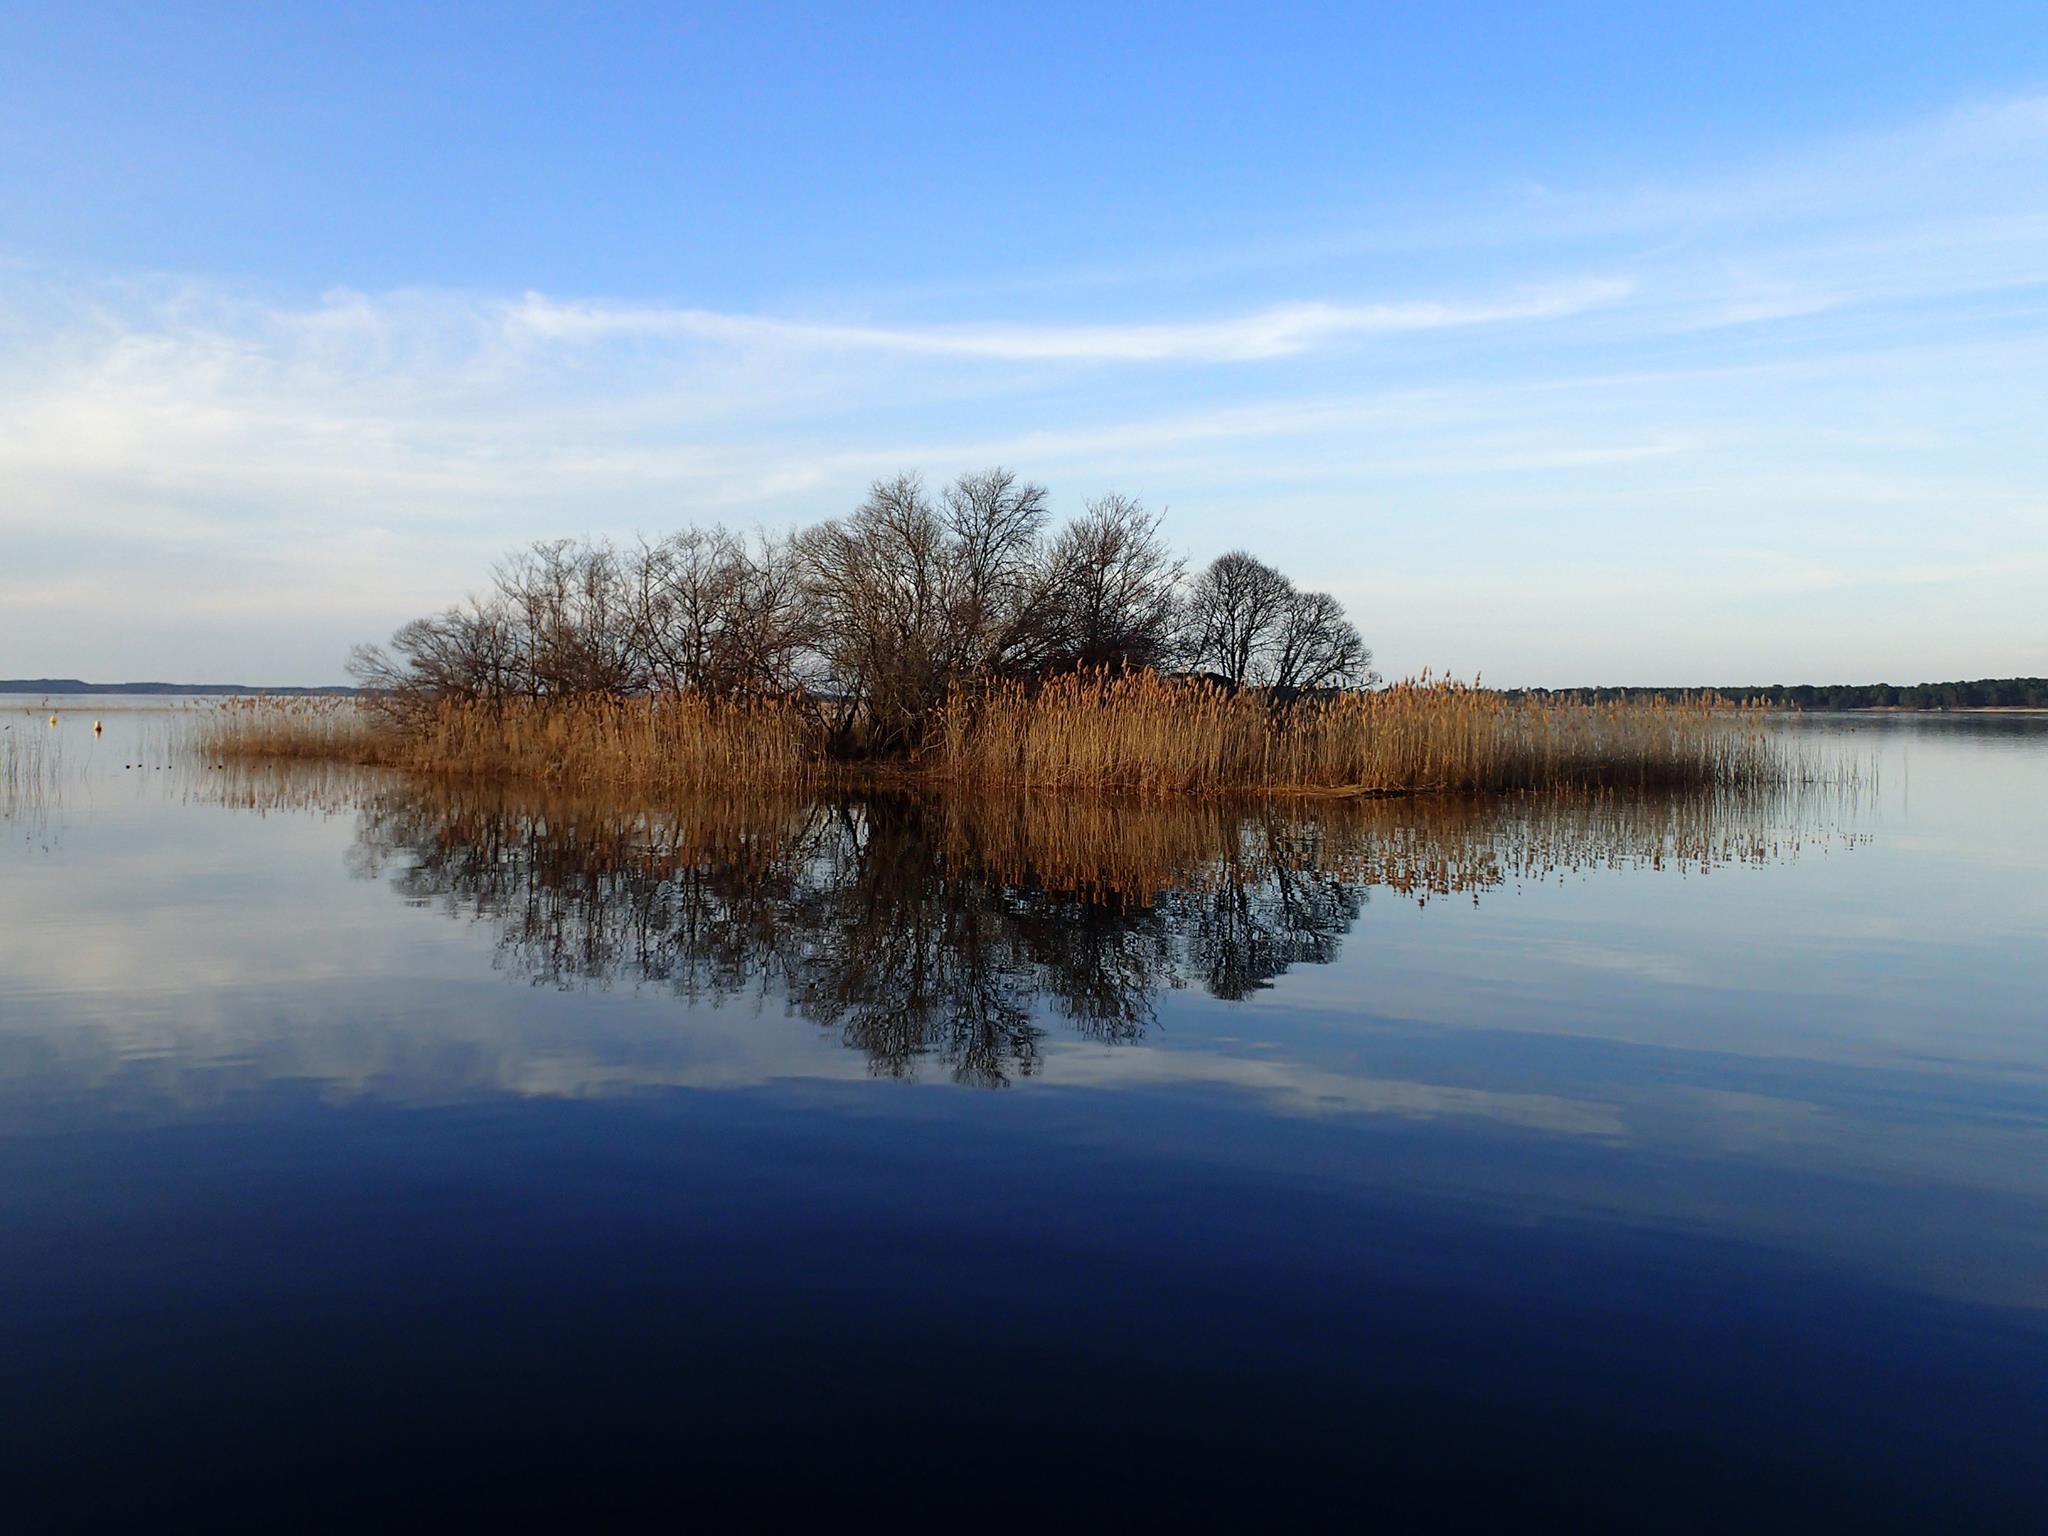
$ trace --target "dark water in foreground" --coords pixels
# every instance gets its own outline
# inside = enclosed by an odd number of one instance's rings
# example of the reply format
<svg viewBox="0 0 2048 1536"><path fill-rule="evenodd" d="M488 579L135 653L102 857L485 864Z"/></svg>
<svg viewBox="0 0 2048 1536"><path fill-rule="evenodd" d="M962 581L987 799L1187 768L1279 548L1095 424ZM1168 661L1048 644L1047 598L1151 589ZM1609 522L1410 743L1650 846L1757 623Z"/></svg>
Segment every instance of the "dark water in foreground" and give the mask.
<svg viewBox="0 0 2048 1536"><path fill-rule="evenodd" d="M1427 1527L1561 1516L1581 1526L2038 1527L2048 1491L2048 718L1806 721L1802 741L1863 763L1862 790L1755 803L1142 809L1063 804L755 803L642 809L409 791L391 781L163 768L167 717L97 699L61 716L0 713L62 759L36 793L0 797L0 1494L11 1529L219 1519L289 1528L555 1516L1091 1524L1149 1514Z"/></svg>

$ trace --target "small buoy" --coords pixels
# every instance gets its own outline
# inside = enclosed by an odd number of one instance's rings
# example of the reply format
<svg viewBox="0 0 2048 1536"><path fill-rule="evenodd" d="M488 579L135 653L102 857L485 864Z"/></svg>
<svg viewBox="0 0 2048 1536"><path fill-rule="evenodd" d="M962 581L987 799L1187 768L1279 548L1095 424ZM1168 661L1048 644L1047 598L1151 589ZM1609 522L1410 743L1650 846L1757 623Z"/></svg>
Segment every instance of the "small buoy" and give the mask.
<svg viewBox="0 0 2048 1536"><path fill-rule="evenodd" d="M95 735L101 734L103 730L102 724L99 720L95 720L93 730Z"/></svg>
<svg viewBox="0 0 2048 1536"><path fill-rule="evenodd" d="M58 724L58 717L54 712L49 718L49 724L54 727Z"/></svg>

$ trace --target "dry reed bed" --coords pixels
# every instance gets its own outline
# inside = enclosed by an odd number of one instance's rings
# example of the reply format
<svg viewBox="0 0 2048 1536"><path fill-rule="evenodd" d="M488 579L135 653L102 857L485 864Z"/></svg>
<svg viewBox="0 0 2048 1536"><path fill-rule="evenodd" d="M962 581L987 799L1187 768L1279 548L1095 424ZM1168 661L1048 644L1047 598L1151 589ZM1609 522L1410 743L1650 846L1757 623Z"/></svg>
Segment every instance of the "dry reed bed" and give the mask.
<svg viewBox="0 0 2048 1536"><path fill-rule="evenodd" d="M940 744L928 766L936 775L959 782L1027 788L1115 790L1140 794L1205 794L1242 789L1393 793L1759 785L1786 781L1795 771L1759 714L1703 698L1592 705L1522 699L1452 682L1410 682L1367 693L1345 693L1276 710L1261 697L1184 680L1079 675L1033 690L1000 686L954 696L940 722Z"/></svg>
<svg viewBox="0 0 2048 1536"><path fill-rule="evenodd" d="M935 716L928 746L909 762L878 770L985 788L1104 791L1146 797L1281 791L1368 794L1622 788L1757 787L1792 782L1804 769L1771 735L1762 713L1703 698L1585 704L1509 697L1477 687L1427 680L1274 708L1264 698L1191 680L1085 674L1039 686L1003 685L958 689ZM797 700L730 702L688 696L445 703L401 717L350 699L235 700L208 717L199 731L199 747L216 758L305 758L598 789L669 790L806 785L878 771L831 761L820 714Z"/></svg>
<svg viewBox="0 0 2048 1536"><path fill-rule="evenodd" d="M338 762L475 778L501 778L597 789L697 789L749 785L795 786L808 782L823 764L823 730L813 713L785 700L733 703L687 695L665 698L454 701L400 715L351 698L239 699L227 702L201 723L196 742L202 753L221 760L296 759Z"/></svg>

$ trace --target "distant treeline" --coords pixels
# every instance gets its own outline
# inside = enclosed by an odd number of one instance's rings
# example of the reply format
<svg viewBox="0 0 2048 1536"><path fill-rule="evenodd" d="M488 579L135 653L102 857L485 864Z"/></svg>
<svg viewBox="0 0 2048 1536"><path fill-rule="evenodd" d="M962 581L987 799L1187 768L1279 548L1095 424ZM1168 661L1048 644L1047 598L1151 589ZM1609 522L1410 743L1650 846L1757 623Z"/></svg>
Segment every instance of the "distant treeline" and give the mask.
<svg viewBox="0 0 2048 1536"><path fill-rule="evenodd" d="M1717 688L1708 690L1641 687L1613 687L1515 690L1519 694L1548 699L1581 699L1603 702L1707 692L1729 699L1755 701L1804 710L2048 708L2048 678L2026 677L1915 684L1780 684Z"/></svg>
<svg viewBox="0 0 2048 1536"><path fill-rule="evenodd" d="M74 678L31 678L27 679L0 679L0 694L73 695L95 695L118 694L187 696L347 696L360 691L351 686L271 686L240 684L182 684L159 682L90 683Z"/></svg>

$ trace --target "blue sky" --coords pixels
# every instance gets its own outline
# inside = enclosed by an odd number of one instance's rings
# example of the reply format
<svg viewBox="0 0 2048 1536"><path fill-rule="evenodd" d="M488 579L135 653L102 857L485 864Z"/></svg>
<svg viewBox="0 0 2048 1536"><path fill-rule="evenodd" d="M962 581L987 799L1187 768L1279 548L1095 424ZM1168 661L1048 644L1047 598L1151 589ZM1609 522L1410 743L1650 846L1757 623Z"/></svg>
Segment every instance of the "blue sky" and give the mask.
<svg viewBox="0 0 2048 1536"><path fill-rule="evenodd" d="M777 528L847 510L875 474L1006 463L1050 485L1063 512L1110 487L1142 496L1196 560L1242 544L1345 600L1391 674L1430 668L1507 683L1921 679L2048 670L2048 8L2035 5L1108 7L15 6L0 9L0 674L333 681L349 644L462 595L514 543L559 532L628 536L702 518Z"/></svg>

